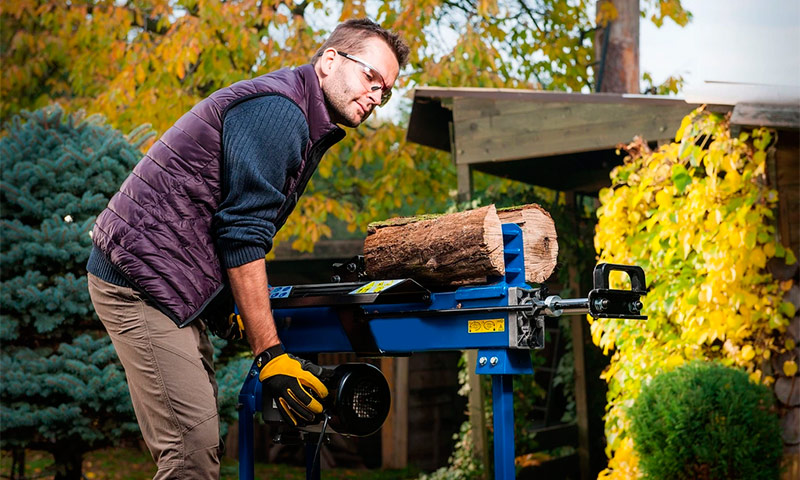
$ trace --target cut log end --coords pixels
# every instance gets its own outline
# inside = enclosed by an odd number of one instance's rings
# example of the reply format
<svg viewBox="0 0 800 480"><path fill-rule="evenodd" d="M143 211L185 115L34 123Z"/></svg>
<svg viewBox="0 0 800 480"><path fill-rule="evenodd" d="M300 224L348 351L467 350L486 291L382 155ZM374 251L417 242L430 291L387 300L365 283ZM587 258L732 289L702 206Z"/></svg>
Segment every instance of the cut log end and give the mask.
<svg viewBox="0 0 800 480"><path fill-rule="evenodd" d="M557 264L558 248L557 234L553 220L549 213L538 205L532 204L523 206L500 210L498 214L502 223L517 223L523 231L524 254L526 277L526 281L532 283L541 283L547 280L553 272Z"/></svg>

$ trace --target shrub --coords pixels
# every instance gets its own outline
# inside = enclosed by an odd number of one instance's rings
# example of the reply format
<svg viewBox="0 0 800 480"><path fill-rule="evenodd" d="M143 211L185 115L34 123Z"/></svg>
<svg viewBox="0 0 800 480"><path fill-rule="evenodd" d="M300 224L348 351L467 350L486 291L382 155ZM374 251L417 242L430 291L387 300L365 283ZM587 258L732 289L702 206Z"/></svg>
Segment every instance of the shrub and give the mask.
<svg viewBox="0 0 800 480"><path fill-rule="evenodd" d="M715 363L696 361L655 377L641 392L630 411L635 449L639 455L640 466L647 478L666 479L771 479L778 478L782 444L778 416L771 411L772 395L768 387L750 382L745 372Z"/></svg>

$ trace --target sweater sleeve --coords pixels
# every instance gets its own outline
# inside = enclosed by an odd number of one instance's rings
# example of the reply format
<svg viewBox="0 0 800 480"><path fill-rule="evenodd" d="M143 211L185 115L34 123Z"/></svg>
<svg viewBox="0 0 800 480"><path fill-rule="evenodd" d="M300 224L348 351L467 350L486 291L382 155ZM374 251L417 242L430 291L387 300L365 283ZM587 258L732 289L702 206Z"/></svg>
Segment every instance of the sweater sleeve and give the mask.
<svg viewBox="0 0 800 480"><path fill-rule="evenodd" d="M222 200L211 224L223 268L233 268L264 257L271 248L276 229L275 223L278 212L285 199L283 189L288 173L299 168L309 135L306 121L299 107L284 97L277 95L270 95L247 100L229 110L225 117L223 127Z"/></svg>

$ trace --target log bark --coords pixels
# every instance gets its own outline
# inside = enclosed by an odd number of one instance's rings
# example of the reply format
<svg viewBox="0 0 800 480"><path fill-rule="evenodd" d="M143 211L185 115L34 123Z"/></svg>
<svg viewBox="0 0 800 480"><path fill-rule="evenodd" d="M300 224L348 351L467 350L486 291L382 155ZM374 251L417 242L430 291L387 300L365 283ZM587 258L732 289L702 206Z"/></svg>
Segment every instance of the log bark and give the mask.
<svg viewBox="0 0 800 480"><path fill-rule="evenodd" d="M444 215L426 215L415 217L400 217L370 224L364 246L365 261L368 275L374 279L408 277L430 285L466 285L486 282L487 277L504 275L502 223L516 223L522 228L526 282L542 283L551 275L557 263L558 245L554 223L549 213L537 205L533 204L497 211L493 205L470 211Z"/></svg>
<svg viewBox="0 0 800 480"><path fill-rule="evenodd" d="M519 225L523 232L525 271L526 281L530 283L543 283L548 279L555 269L557 262L558 249L557 234L553 220L549 213L536 204L499 210L498 215L502 223L515 223Z"/></svg>
<svg viewBox="0 0 800 480"><path fill-rule="evenodd" d="M364 247L364 254L367 272L372 279L411 278L425 284L461 284L485 281L486 277L504 275L503 243L501 223L494 204L474 210L425 218L399 218L370 225Z"/></svg>

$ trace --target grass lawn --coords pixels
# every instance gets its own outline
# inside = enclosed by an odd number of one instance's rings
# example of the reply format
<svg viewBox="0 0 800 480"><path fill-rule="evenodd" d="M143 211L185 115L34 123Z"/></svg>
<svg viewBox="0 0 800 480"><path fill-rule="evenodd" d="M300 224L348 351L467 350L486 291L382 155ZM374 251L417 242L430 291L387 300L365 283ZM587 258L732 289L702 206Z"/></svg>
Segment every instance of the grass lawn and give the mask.
<svg viewBox="0 0 800 480"><path fill-rule="evenodd" d="M89 453L84 457L83 474L87 480L140 480L152 478L156 468L149 454L134 448L108 448ZM321 479L404 480L417 478L418 472L411 469L397 470L373 470L323 469ZM286 465L255 463L255 479L283 480L305 480L305 468ZM26 478L53 479L50 468L52 464L52 457L44 451L27 451L26 456ZM224 458L222 463L221 480L238 480L238 464L234 459ZM9 478L12 460L10 452L4 450L0 459L0 478Z"/></svg>

